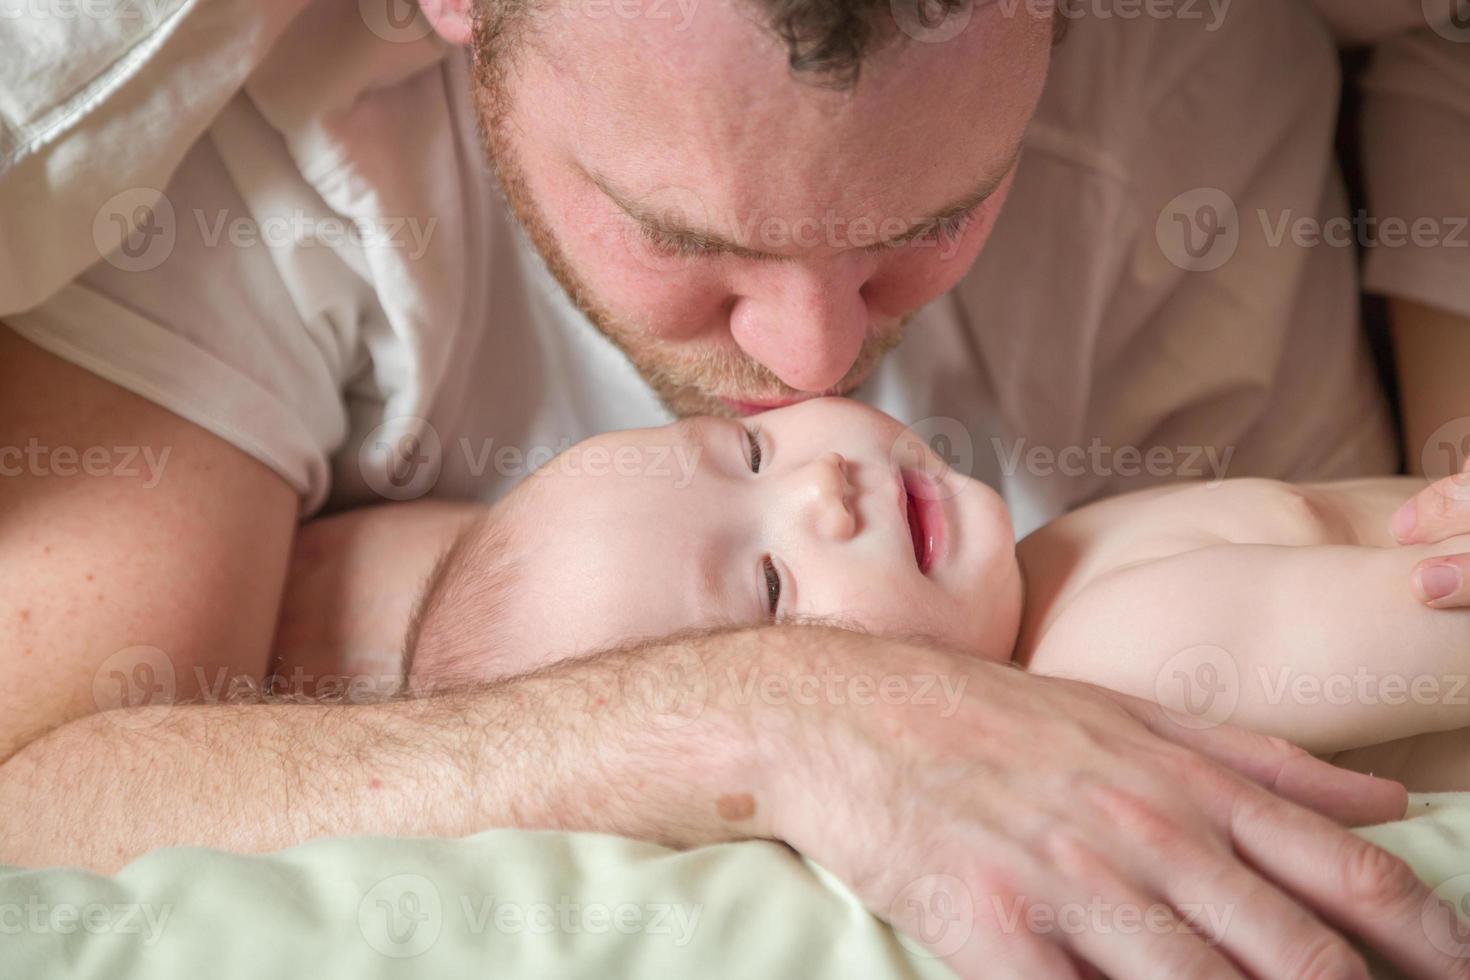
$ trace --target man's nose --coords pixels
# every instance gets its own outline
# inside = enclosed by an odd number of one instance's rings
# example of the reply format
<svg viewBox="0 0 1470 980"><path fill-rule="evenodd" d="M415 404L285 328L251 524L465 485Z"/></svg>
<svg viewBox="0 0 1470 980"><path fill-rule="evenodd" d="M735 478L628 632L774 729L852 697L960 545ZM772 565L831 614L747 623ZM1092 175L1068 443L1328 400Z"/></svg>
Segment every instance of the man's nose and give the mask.
<svg viewBox="0 0 1470 980"><path fill-rule="evenodd" d="M787 490L795 496L793 512L800 532L827 541L846 541L856 532L856 517L853 510L855 489L849 477L849 463L839 454L833 451L814 460L789 474Z"/></svg>
<svg viewBox="0 0 1470 980"><path fill-rule="evenodd" d="M784 384L799 391L824 392L836 386L854 365L868 330L868 308L862 291L872 271L872 264L861 256L836 256L819 264L770 264L755 275L738 296L729 316L732 336L745 353L773 372Z"/></svg>

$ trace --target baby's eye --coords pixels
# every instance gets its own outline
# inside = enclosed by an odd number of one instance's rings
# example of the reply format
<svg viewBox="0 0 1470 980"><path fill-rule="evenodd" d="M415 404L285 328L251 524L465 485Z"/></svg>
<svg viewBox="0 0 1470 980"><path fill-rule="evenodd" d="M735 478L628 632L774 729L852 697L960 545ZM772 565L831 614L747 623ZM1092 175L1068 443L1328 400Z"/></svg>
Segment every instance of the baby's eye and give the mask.
<svg viewBox="0 0 1470 980"><path fill-rule="evenodd" d="M762 561L762 567L765 584L769 617L774 621L779 605L781 590L781 580L773 561L770 556L765 556Z"/></svg>
<svg viewBox="0 0 1470 980"><path fill-rule="evenodd" d="M759 439L759 428L747 428L746 431L749 448L749 463L752 473L759 473L762 460L762 451Z"/></svg>

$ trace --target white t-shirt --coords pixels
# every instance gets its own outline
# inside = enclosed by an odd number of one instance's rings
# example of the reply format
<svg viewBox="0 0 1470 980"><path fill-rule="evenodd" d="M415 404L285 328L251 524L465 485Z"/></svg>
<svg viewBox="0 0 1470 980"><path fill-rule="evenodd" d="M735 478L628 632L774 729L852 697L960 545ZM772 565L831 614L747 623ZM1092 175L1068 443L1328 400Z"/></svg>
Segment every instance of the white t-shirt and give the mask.
<svg viewBox="0 0 1470 980"><path fill-rule="evenodd" d="M186 110L145 114L160 151L117 167L137 184L111 184L84 231L105 256L22 313L15 300L77 258L75 209L64 209L44 258L0 274L0 316L26 338L215 432L272 467L301 494L303 513L426 494L493 499L556 450L598 431L664 423L669 417L624 359L569 303L507 213L476 138L465 52L445 46L423 26L373 24L358 5L321 1L259 27L255 40L174 25L175 47L154 38L154 73L171 83L208 43L248 48L261 64L241 82L206 80ZM1022 532L1087 499L1165 479L1259 475L1301 480L1388 471L1394 459L1386 412L1359 333L1354 249L1306 244L1297 230L1346 213L1332 152L1338 77L1334 45L1319 21L1297 2L1239 2L1223 17L1144 19L1088 16L1073 23L1030 131L1012 195L983 254L956 290L928 305L859 396L916 427L957 466L1003 489ZM78 118L42 136L13 126L0 200L39 185L34 168L70 147L72 166L118 140L106 97L93 92ZM1415 248L1383 261L1377 285L1470 313L1470 257ZM1451 74L1465 71L1470 46L1414 37ZM1443 169L1469 158L1470 121L1443 137ZM1393 78L1440 85L1414 60ZM1440 194L1433 215L1468 208Z"/></svg>

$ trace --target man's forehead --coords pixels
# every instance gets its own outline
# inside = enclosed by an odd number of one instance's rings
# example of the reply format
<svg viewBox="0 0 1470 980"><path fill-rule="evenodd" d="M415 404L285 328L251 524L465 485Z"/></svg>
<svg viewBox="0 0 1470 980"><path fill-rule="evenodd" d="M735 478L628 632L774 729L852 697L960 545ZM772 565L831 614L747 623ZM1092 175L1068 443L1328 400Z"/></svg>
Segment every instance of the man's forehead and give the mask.
<svg viewBox="0 0 1470 980"><path fill-rule="evenodd" d="M613 17L602 23L576 16L554 17L541 27L540 68L525 73L517 94L528 127L543 127L585 171L602 174L633 195L665 193L672 187L701 198L705 207L757 221L766 213L813 215L838 202L846 219L923 210L958 199L1006 162L1024 130L1046 60L1035 53L1049 48L1049 28L1001 14L1002 4L978 9L963 32L943 44L922 44L904 38L875 50L865 63L863 77L852 91L835 91L789 69L785 45L761 23L755 4L700 4L683 27L664 21Z"/></svg>

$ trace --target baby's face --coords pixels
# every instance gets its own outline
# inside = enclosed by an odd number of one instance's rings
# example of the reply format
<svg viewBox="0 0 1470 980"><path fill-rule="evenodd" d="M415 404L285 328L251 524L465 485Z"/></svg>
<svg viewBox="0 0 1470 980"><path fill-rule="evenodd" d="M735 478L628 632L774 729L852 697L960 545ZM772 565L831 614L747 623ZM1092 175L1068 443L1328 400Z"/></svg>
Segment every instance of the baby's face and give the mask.
<svg viewBox="0 0 1470 980"><path fill-rule="evenodd" d="M926 445L889 416L847 399L819 399L740 420L694 418L661 428L615 432L587 440L550 462L520 488L510 513L526 546L509 612L546 653L583 652L690 628L832 618L878 633L916 635L987 659L1009 658L1022 602L1012 529L1003 501L985 485L947 469Z"/></svg>

